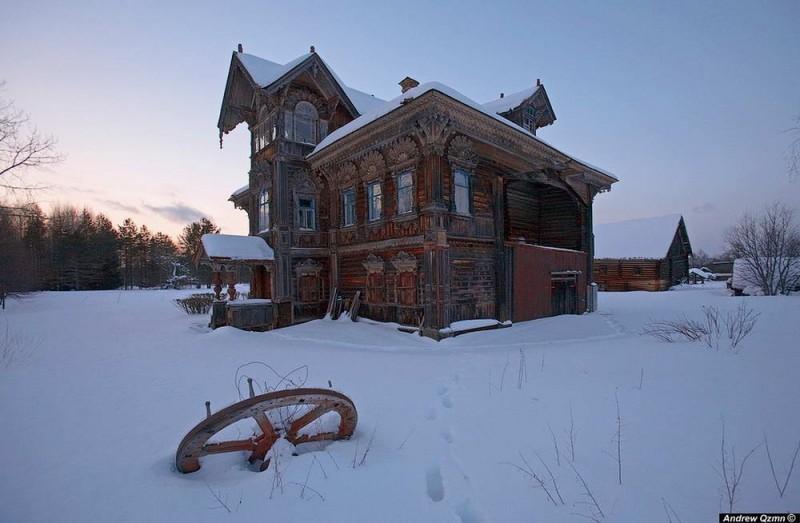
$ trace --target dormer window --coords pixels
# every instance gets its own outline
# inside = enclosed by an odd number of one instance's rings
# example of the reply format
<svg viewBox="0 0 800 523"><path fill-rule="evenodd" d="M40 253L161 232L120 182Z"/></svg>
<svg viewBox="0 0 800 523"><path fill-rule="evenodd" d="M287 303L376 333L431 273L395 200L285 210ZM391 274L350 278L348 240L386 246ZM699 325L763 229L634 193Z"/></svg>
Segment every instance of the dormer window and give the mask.
<svg viewBox="0 0 800 523"><path fill-rule="evenodd" d="M535 116L535 109L531 106L527 106L524 111L523 118L523 128L535 134L536 129Z"/></svg>
<svg viewBox="0 0 800 523"><path fill-rule="evenodd" d="M305 101L298 102L293 111L286 111L285 134L287 139L293 141L305 144L316 145L327 133L327 122L319 120L317 109L312 103Z"/></svg>

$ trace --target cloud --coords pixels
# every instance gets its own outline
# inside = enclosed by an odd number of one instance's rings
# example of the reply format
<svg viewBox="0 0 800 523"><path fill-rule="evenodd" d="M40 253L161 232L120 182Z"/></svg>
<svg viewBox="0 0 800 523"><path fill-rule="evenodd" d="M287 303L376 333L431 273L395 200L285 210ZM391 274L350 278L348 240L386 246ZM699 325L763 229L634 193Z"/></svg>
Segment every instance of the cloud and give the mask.
<svg viewBox="0 0 800 523"><path fill-rule="evenodd" d="M706 214L718 211L717 207L714 203L710 202L706 202L701 205L694 207L691 210L696 213L702 214Z"/></svg>
<svg viewBox="0 0 800 523"><path fill-rule="evenodd" d="M163 206L158 206L144 205L145 208L150 211L160 215L173 222L178 223L184 223L197 221L207 215L199 210L181 203L174 203L173 205Z"/></svg>
<svg viewBox="0 0 800 523"><path fill-rule="evenodd" d="M95 199L99 203L108 206L114 209L121 210L131 214L139 214L141 210L137 207L133 206L123 203L112 200L107 200Z"/></svg>

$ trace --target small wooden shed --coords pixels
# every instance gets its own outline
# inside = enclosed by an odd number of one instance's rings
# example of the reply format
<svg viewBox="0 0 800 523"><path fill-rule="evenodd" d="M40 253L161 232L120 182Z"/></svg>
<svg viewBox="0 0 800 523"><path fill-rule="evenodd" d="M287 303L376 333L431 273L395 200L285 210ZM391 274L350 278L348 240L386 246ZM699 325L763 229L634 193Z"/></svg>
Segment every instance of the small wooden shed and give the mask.
<svg viewBox="0 0 800 523"><path fill-rule="evenodd" d="M598 225L594 225L595 241L595 260L593 272L594 281L600 290L611 291L624 291L635 290L658 291L664 290L687 279L689 271L689 256L693 253L682 215L677 214L665 216Z"/></svg>

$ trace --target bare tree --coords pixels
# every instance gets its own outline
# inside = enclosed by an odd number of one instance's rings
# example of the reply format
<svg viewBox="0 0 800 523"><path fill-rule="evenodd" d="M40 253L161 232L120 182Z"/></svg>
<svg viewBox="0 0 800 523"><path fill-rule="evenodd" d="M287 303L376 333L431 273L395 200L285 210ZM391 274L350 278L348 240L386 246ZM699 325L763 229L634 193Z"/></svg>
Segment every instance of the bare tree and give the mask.
<svg viewBox="0 0 800 523"><path fill-rule="evenodd" d="M800 114L795 116L794 125L786 131L795 136L789 147L788 150L788 169L791 181L794 181L800 179Z"/></svg>
<svg viewBox="0 0 800 523"><path fill-rule="evenodd" d="M51 136L42 135L35 127L31 126L29 115L15 106L13 101L0 98L0 187L8 192L25 191L36 188L25 181L23 175L26 170L41 168L62 161L63 157L56 149L56 140ZM4 86L4 82L0 82L0 90Z"/></svg>
<svg viewBox="0 0 800 523"><path fill-rule="evenodd" d="M800 232L794 223L794 212L783 204L776 202L766 207L762 214L756 215L745 213L733 227L728 230L726 237L732 253L738 258L743 259L744 269L743 279L749 284L761 289L765 295L787 294L800 285Z"/></svg>

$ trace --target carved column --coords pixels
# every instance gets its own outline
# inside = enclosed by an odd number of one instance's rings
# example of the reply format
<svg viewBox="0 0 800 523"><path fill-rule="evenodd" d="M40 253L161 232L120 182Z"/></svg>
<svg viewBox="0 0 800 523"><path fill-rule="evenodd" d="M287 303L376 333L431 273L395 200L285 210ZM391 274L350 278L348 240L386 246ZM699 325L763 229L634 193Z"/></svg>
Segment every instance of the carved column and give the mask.
<svg viewBox="0 0 800 523"><path fill-rule="evenodd" d="M232 270L228 272L228 277L227 292L230 301L235 300L236 292L235 286L236 282L236 270Z"/></svg>

